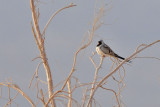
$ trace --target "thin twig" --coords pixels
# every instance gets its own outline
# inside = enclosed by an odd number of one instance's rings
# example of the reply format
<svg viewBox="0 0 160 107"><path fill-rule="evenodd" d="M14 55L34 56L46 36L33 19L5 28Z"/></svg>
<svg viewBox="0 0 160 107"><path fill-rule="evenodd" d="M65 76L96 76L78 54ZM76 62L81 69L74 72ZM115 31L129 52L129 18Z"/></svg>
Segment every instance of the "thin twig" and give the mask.
<svg viewBox="0 0 160 107"><path fill-rule="evenodd" d="M42 33L42 35L43 37L48 26L54 17L63 10L68 8L76 6L77 5L75 5L72 3L67 6L60 9L53 14L47 23Z"/></svg>
<svg viewBox="0 0 160 107"><path fill-rule="evenodd" d="M83 96L82 103L82 107L84 107L87 96L87 92L88 88L87 87L84 91L83 89Z"/></svg>
<svg viewBox="0 0 160 107"><path fill-rule="evenodd" d="M29 87L30 88L33 80L38 71L40 66L42 63L43 62L40 62L37 67L35 72L34 73L30 82Z"/></svg>
<svg viewBox="0 0 160 107"><path fill-rule="evenodd" d="M134 59L137 58L142 58L155 59L160 60L160 58L154 57L145 56L141 57L136 56Z"/></svg>
<svg viewBox="0 0 160 107"><path fill-rule="evenodd" d="M106 88L101 85L100 87L103 89L108 90L114 93L114 95L115 95L118 106L119 107L120 107L120 105L116 92L112 89Z"/></svg>
<svg viewBox="0 0 160 107"><path fill-rule="evenodd" d="M26 97L26 100L33 106L31 107L36 107L32 100L31 100L29 96L27 96L27 94L22 91L16 84L6 83L0 83L0 85L12 88L16 90L20 93L21 93L21 94L25 99Z"/></svg>
<svg viewBox="0 0 160 107"><path fill-rule="evenodd" d="M31 60L33 61L37 59L42 57L39 56L34 58Z"/></svg>
<svg viewBox="0 0 160 107"><path fill-rule="evenodd" d="M19 93L18 91L17 94L9 101L8 102L4 107L7 107L10 102L11 104L11 101L15 100Z"/></svg>
<svg viewBox="0 0 160 107"><path fill-rule="evenodd" d="M92 58L93 57L89 57L95 68L97 68L97 66L95 62Z"/></svg>
<svg viewBox="0 0 160 107"><path fill-rule="evenodd" d="M45 107L47 107L50 102L58 93L64 92L66 91L59 90L55 92L48 100L45 105Z"/></svg>
<svg viewBox="0 0 160 107"><path fill-rule="evenodd" d="M69 96L67 96L63 94L60 94L55 97L62 97L68 99L70 99ZM76 103L74 104L78 105L75 107L80 107L80 103L79 105L78 101L76 101L76 100L72 98L72 101Z"/></svg>

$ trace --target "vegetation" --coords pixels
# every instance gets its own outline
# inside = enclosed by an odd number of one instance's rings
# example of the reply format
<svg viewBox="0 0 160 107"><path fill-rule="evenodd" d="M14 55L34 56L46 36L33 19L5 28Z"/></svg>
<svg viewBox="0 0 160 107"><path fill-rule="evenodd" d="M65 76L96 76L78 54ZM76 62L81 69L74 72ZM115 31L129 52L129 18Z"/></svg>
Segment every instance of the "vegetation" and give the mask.
<svg viewBox="0 0 160 107"><path fill-rule="evenodd" d="M93 81L89 83L85 83L81 84L78 82L78 78L74 78L73 74L77 71L76 70L75 66L77 62L77 59L79 52L85 49L89 46L90 46L93 40L96 30L98 30L103 24L104 23L100 20L104 17L103 16L105 13L104 9L105 7L103 6L96 10L90 30L88 30L87 37L88 35L88 40L83 40L85 41L83 44L75 53L72 67L70 72L65 80L59 84L58 83L54 83L52 76L52 72L49 65L47 55L44 44L45 42L45 33L49 25L54 17L59 13L64 10L70 8L72 8L77 5L72 3L60 9L53 14L45 26L43 31L41 31L39 27L40 23L39 22L39 18L40 14L38 9L35 4L39 2L38 0L30 0L30 4L32 13L32 21L31 25L34 38L40 53L40 56L37 57L32 60L40 59L39 58L43 61L38 64L38 65L29 85L29 89L32 85L32 83L34 79L41 81L38 75L38 71L40 66L43 64L43 66L45 70L48 88L48 92L44 92L43 88L39 89L38 84L44 84L41 82L42 83L37 82L37 95L42 96L36 98L42 103L44 107L49 107L49 106L53 107L57 107L61 106L56 103L60 101L63 106L72 107L91 107L96 105L96 99L94 99L94 96L99 88L112 92L114 94L114 98L116 101L115 106L119 107L123 106L120 96L122 90L124 89L125 85L124 80L126 72L124 67L123 66L124 64L128 64L127 62L128 60L132 60L136 58L141 58L137 56L137 55L144 50L160 42L160 40L154 41L153 43L147 44L142 44L137 47L136 51L123 61L121 61L115 58L111 57L110 58L113 62L109 73L103 76L102 78L98 79L99 75L99 72L102 66L104 57L99 58L101 59L98 65L95 63L95 59L93 58L96 53L92 52L94 53L89 57L94 67L95 71L95 73ZM6 87L8 87L9 91L9 96L11 95L10 91L11 87L12 89L17 91L17 93L13 98L9 97L8 99L9 99L8 103L6 103L5 107L11 104L16 98L18 94L20 94L33 106L31 107L36 107L36 103L24 92L20 88L17 84L15 84L8 82L1 82L0 85ZM118 85L118 91L111 89L105 87L105 86L108 82L107 83L108 78L112 78L117 84L114 85ZM78 101L73 94L74 91L80 89L78 88L83 88L83 93L80 94L83 95L82 101ZM61 88L54 90L57 84L62 87ZM116 73L120 77L114 77L113 74ZM156 57L149 57L147 58L152 58L154 59Z"/></svg>

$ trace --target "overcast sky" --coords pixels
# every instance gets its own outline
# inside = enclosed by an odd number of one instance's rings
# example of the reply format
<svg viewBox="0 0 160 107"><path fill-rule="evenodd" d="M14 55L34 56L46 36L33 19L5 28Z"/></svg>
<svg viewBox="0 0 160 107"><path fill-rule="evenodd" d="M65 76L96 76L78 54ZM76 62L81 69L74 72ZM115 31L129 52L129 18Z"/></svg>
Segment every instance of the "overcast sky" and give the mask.
<svg viewBox="0 0 160 107"><path fill-rule="evenodd" d="M102 2L109 5L105 7L106 12L103 18L104 24L95 33L92 44L86 49L80 53L77 60L76 69L74 76L78 77L81 83L90 82L93 80L95 70L89 58L95 50L96 45L98 40L103 39L115 52L124 57L130 56L135 50L137 46L143 43L148 44L159 39L160 39L160 0L112 0L108 0ZM2 0L0 4L0 78L0 82L11 80L15 83L36 102L36 92L33 88L29 89L28 86L34 72L40 60L32 61L32 59L38 56L39 52L32 33L30 24L32 19L29 0ZM57 10L73 2L77 6L65 10L56 16L49 26L46 32L46 36L45 45L48 59L52 72L54 84L56 84L68 76L72 66L74 54L80 46L86 32L91 28L91 24L94 16L95 1L89 0L44 0L39 5L40 17L39 22L41 30L45 27L44 26L52 14ZM159 94L160 86L160 61L151 59L134 59L131 65L125 65L126 72L125 81L126 86L122 92L121 95L123 103L128 107L160 107L160 92ZM95 97L102 107L109 107L113 106L114 102L112 103L113 93L100 90L98 90ZM149 56L160 57L160 44L156 44L139 54L139 56ZM108 73L112 63L109 58L105 58L99 77L106 75ZM20 94L12 107L16 107L17 102L20 107L29 107L30 105ZM7 88L2 88L3 98L0 99L0 106L3 106L8 100L3 99L8 97ZM39 72L40 77L45 81L45 73L42 65ZM94 59L98 63L100 58L97 54ZM98 9L101 5L102 1L97 4ZM81 90L75 94L81 95ZM112 84L107 86L107 88L113 87ZM39 104L40 107L43 105ZM13 92L15 96L14 90Z"/></svg>

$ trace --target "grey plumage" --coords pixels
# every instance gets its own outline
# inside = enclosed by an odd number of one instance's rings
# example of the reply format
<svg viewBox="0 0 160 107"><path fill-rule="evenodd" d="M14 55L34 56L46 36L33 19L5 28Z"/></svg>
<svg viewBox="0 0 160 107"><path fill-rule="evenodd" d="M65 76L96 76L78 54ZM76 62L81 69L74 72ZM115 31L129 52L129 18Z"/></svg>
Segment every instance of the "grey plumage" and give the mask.
<svg viewBox="0 0 160 107"><path fill-rule="evenodd" d="M99 42L98 40L98 46L97 44L96 50L98 54L104 57L109 55L115 57L119 58L123 60L124 60L126 59L122 57L117 54L107 45L102 41L104 40L100 40Z"/></svg>

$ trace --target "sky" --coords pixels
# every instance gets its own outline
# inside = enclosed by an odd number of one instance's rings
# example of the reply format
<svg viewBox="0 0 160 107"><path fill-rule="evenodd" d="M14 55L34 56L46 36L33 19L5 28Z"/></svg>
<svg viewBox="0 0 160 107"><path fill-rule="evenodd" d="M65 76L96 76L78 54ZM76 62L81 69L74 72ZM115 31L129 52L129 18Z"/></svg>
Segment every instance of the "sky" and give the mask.
<svg viewBox="0 0 160 107"><path fill-rule="evenodd" d="M52 21L46 31L46 35L45 44L48 61L52 71L52 75L54 84L57 84L69 75L76 50L82 45L82 41L85 36L84 35L91 29L91 25L94 17L95 7L98 10L101 6L105 4L105 14L102 20L104 23L94 34L93 41L89 47L79 53L76 64L76 71L73 76L77 77L82 84L93 81L95 69L89 58L95 50L96 45L98 40L103 39L105 43L109 45L115 52L121 56L126 57L130 56L140 44L148 44L160 39L160 13L159 0L134 0L130 1L126 0L112 0L98 1L97 3L93 0L43 0L38 4L40 15L39 19L40 29L42 30L53 13L59 9L71 3L71 2L77 5L77 6L67 9L58 14ZM3 0L0 4L0 47L0 82L11 81L16 84L25 92L29 95L34 102L37 102L36 95L36 91L34 88L35 80L32 87L29 90L28 86L37 66L41 62L40 59L33 61L31 60L40 55L34 39L31 28L32 15L31 13L29 0ZM139 58L140 59L134 59L130 65L125 64L126 75L124 81L126 86L121 93L121 98L125 106L126 107L160 107L160 92L159 94L160 86L160 77L159 66L160 60ZM99 104L103 107L112 107L114 103L113 93L99 89L96 94L95 97ZM160 57L159 55L160 51L159 44L155 44L155 45L145 50L138 55L141 56ZM98 77L106 76L113 62L109 58L105 58ZM30 105L20 94L11 106L16 107L16 104L25 107L29 107ZM8 89L2 86L1 91L0 106L4 106L8 100L4 99L8 97ZM45 81L45 72L42 65L39 71L40 78ZM110 77L107 88L117 88L117 83L116 85ZM81 96L82 89L80 89L74 93L75 97ZM99 56L95 54L94 59L97 64L101 61ZM42 103L39 103L38 107L42 107ZM12 90L13 96L15 95L15 91ZM46 85L41 85L46 87Z"/></svg>

